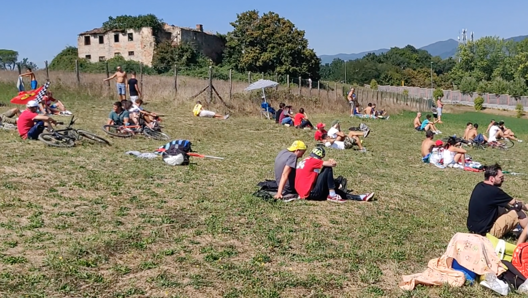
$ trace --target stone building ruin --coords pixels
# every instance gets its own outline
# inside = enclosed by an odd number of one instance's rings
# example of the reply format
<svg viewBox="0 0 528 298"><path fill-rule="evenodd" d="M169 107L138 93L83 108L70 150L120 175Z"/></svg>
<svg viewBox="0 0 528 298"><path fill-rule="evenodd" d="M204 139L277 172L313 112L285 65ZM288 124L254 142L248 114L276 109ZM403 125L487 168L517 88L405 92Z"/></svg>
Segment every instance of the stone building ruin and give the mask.
<svg viewBox="0 0 528 298"><path fill-rule="evenodd" d="M204 32L203 25L198 24L195 29L164 24L163 29L155 37L152 28L148 27L144 27L138 30L133 29L119 30L121 29L107 30L102 28L98 28L88 31L79 34L77 43L78 45L78 54L79 58L84 58L92 62L104 61L114 57L121 56L128 60L134 60L148 66L152 66L152 61L157 40L160 42L170 40L173 46L177 46L184 42L193 45L197 51L201 52L205 56L216 62L220 59L225 46L224 41L215 34Z"/></svg>

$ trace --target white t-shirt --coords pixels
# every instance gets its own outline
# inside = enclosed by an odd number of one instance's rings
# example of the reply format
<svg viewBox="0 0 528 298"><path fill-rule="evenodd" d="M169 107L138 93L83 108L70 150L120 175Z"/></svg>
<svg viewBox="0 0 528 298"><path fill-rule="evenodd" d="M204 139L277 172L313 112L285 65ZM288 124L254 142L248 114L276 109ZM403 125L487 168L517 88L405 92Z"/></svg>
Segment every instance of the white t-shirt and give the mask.
<svg viewBox="0 0 528 298"><path fill-rule="evenodd" d="M492 142L497 141L496 136L497 132L501 129L498 126L494 125L490 128L489 133L488 142Z"/></svg>
<svg viewBox="0 0 528 298"><path fill-rule="evenodd" d="M329 137L334 139L337 138L337 134L339 131L337 128L333 127L328 130L327 134Z"/></svg>
<svg viewBox="0 0 528 298"><path fill-rule="evenodd" d="M139 111L143 110L143 108L138 106L138 105L134 104L129 110L129 113L139 113Z"/></svg>
<svg viewBox="0 0 528 298"><path fill-rule="evenodd" d="M334 141L334 142L332 145L330 142L326 142L325 145L327 147L336 149L340 149L344 150L345 148L344 142L342 141Z"/></svg>
<svg viewBox="0 0 528 298"><path fill-rule="evenodd" d="M446 165L453 163L454 163L454 158L456 154L456 152L453 152L446 149L444 149L443 152L443 164Z"/></svg>
<svg viewBox="0 0 528 298"><path fill-rule="evenodd" d="M430 156L429 161L430 163L435 164L439 163L442 158L442 152L437 148L433 148Z"/></svg>

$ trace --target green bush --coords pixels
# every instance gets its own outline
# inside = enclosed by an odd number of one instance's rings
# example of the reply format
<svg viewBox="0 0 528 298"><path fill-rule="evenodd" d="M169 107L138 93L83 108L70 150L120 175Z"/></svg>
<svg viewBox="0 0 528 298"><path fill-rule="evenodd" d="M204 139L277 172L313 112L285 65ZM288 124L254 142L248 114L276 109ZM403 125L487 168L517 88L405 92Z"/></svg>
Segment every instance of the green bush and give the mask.
<svg viewBox="0 0 528 298"><path fill-rule="evenodd" d="M517 118L521 118L523 116L524 112L524 108L521 102L518 102L516 105L515 109L516 111L516 116Z"/></svg>
<svg viewBox="0 0 528 298"><path fill-rule="evenodd" d="M404 97L405 96L408 96L409 94L409 92L406 88L403 92Z"/></svg>
<svg viewBox="0 0 528 298"><path fill-rule="evenodd" d="M433 99L437 99L438 97L443 98L444 96L443 90L440 88L436 88L433 93Z"/></svg>
<svg viewBox="0 0 528 298"><path fill-rule="evenodd" d="M370 83L370 88L373 90L378 90L378 84L376 80L374 79L372 79Z"/></svg>
<svg viewBox="0 0 528 298"><path fill-rule="evenodd" d="M483 110L484 106L483 107L484 101L484 99L480 96L478 96L478 97L474 99L474 106L475 110L479 111L482 110Z"/></svg>

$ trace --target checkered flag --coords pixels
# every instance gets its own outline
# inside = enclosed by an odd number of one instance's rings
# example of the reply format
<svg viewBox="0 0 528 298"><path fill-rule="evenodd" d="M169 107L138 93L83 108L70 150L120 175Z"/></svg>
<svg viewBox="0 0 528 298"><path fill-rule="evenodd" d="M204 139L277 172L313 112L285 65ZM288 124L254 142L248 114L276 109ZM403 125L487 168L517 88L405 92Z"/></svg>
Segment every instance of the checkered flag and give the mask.
<svg viewBox="0 0 528 298"><path fill-rule="evenodd" d="M44 95L45 95L48 88L51 82L47 81L41 90L37 95L35 99L35 102L36 100L38 104L39 103L41 102Z"/></svg>

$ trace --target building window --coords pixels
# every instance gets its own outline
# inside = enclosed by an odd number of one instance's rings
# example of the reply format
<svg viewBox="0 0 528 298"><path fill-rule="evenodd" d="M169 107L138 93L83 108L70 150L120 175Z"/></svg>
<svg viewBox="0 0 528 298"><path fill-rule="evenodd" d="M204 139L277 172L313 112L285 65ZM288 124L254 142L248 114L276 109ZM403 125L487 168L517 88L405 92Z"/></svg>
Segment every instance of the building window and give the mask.
<svg viewBox="0 0 528 298"><path fill-rule="evenodd" d="M105 56L99 56L99 62L104 62L105 60Z"/></svg>
<svg viewBox="0 0 528 298"><path fill-rule="evenodd" d="M115 52L114 54L114 58L115 57L121 56L121 53L119 52Z"/></svg>
<svg viewBox="0 0 528 298"><path fill-rule="evenodd" d="M90 45L90 36L84 36L84 45Z"/></svg>
<svg viewBox="0 0 528 298"><path fill-rule="evenodd" d="M104 36L100 36L98 37L99 39L99 44L104 44Z"/></svg>
<svg viewBox="0 0 528 298"><path fill-rule="evenodd" d="M90 60L91 60L91 55L85 55L85 59Z"/></svg>
<svg viewBox="0 0 528 298"><path fill-rule="evenodd" d="M128 56L134 56L134 51L129 51L128 54Z"/></svg>
<svg viewBox="0 0 528 298"><path fill-rule="evenodd" d="M119 42L119 34L114 34L114 42L117 42L115 43Z"/></svg>
<svg viewBox="0 0 528 298"><path fill-rule="evenodd" d="M128 33L128 41L133 41L133 33Z"/></svg>

